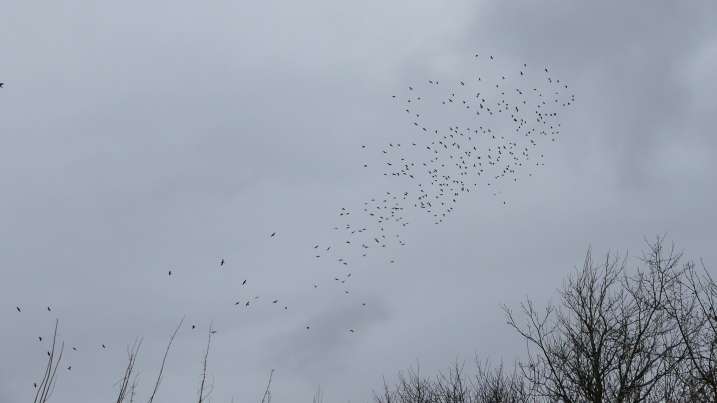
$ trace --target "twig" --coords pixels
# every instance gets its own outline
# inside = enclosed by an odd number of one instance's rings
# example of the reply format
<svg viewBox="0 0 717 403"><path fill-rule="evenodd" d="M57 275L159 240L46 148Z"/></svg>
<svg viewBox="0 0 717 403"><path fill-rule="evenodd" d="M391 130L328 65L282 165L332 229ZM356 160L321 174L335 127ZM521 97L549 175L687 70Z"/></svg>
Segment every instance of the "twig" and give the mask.
<svg viewBox="0 0 717 403"><path fill-rule="evenodd" d="M270 377L268 383L267 388L263 397L261 403L265 403L265 398L266 400L268 396L268 400L266 402L266 403L270 403L271 395L269 390L273 375L274 370L272 368L270 375Z"/></svg>
<svg viewBox="0 0 717 403"><path fill-rule="evenodd" d="M213 383L205 387L206 373L208 357L210 344L211 340L212 330L212 322L209 329L208 336L208 341L206 350L204 355L203 362L202 380L200 385L199 392L199 403L202 403L206 397L208 397L212 393L213 389ZM208 389L210 390L205 397L204 393Z"/></svg>
<svg viewBox="0 0 717 403"><path fill-rule="evenodd" d="M167 356L173 340L175 337L177 332L183 323L184 317L183 317L175 331L172 335L169 342L165 353L157 380L155 386L154 390L148 402L148 403L152 402L160 384L161 383L163 370Z"/></svg>

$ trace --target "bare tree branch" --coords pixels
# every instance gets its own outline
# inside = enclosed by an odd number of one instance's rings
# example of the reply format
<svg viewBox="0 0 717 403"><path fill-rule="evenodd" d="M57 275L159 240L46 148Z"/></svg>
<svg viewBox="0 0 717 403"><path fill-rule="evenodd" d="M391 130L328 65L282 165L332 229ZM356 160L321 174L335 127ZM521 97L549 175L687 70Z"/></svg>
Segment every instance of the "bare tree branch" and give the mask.
<svg viewBox="0 0 717 403"><path fill-rule="evenodd" d="M177 333L183 322L184 316L178 326L172 335L168 344L162 363L156 383L152 394L148 402L148 403L152 403L152 402L161 382L162 378L163 368L164 368L167 356L172 343Z"/></svg>

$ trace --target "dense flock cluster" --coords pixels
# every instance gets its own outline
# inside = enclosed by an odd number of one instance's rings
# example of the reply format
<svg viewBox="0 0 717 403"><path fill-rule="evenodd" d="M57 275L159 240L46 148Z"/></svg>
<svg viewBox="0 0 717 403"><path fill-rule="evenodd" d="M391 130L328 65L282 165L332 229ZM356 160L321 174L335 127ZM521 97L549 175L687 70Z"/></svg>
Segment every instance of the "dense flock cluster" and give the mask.
<svg viewBox="0 0 717 403"><path fill-rule="evenodd" d="M410 221L424 219L439 225L457 210L459 203L472 192L486 192L495 196L498 203L507 204L501 190L506 185L529 179L545 162L545 150L558 136L563 108L571 105L575 100L568 87L546 69L521 64L510 71L498 71L492 56L475 55L476 72L473 76L447 82L431 79L408 86L403 92L391 96L400 119L405 120L406 134L383 144L366 144L361 147L367 161L362 167L382 166L382 175L390 179L393 189L365 201L358 209L342 207L336 213L342 224L333 228L332 243L312 246L311 258L331 261L344 270L332 277L331 282L342 286L343 293L348 294L352 264L371 255L377 249L406 246L400 235L410 230ZM247 300L236 301L234 305L246 308L263 301L257 296ZM270 299L263 303L278 304L279 299ZM273 233L265 235L270 239L278 235ZM223 266L226 260L222 259L216 265ZM248 279L244 279L240 286L246 286ZM105 348L104 344L98 342L97 348ZM56 353L52 350L46 353L51 357ZM21 307L16 307L18 313L22 313Z"/></svg>
<svg viewBox="0 0 717 403"><path fill-rule="evenodd" d="M472 192L488 192L501 204L507 204L501 188L528 179L545 163L545 152L560 134L562 110L576 101L567 85L551 74L547 68L533 68L524 63L509 71L503 71L491 65L496 60L491 56L475 55L477 73L473 76L450 82L430 79L408 86L402 93L391 96L408 132L402 139L392 140L380 145L361 145L366 157L365 169L378 164L392 183L392 190L366 201L357 209L340 208L337 214L344 221L336 228L333 244L313 246L315 258L328 259L345 268L360 259L368 257L377 249L406 246L401 237L415 220L429 220L437 226L458 210L458 204ZM352 276L350 272L332 278L343 285ZM396 259L390 258L383 263L394 263Z"/></svg>

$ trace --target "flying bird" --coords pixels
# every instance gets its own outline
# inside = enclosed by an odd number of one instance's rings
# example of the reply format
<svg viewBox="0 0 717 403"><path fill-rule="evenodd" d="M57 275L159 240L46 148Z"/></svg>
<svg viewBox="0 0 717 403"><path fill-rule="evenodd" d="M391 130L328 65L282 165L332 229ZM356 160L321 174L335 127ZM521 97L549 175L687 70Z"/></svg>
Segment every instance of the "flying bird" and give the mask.
<svg viewBox="0 0 717 403"><path fill-rule="evenodd" d="M225 263L224 259L222 259L220 265L221 266L223 266L224 262Z"/></svg>
<svg viewBox="0 0 717 403"><path fill-rule="evenodd" d="M20 308L18 307L16 307L18 312L21 312Z"/></svg>
<svg viewBox="0 0 717 403"><path fill-rule="evenodd" d="M275 233L273 233L272 232L271 237L274 237L275 235Z"/></svg>

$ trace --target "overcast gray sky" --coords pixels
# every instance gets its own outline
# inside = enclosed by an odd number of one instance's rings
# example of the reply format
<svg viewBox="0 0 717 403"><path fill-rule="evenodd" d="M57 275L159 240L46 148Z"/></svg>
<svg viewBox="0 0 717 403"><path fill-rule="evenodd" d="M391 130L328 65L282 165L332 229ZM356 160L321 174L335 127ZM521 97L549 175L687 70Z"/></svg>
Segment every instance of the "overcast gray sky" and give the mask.
<svg viewBox="0 0 717 403"><path fill-rule="evenodd" d="M629 267L636 267L647 238L664 233L689 260L702 259L710 271L717 267L716 241L717 151L717 6L714 2L428 1L393 2L279 1L16 3L4 5L0 24L0 174L0 402L31 401L42 375L55 318L65 350L53 402L112 401L126 364L126 349L137 337L144 338L137 364L140 401L149 398L170 333L185 318L171 349L156 402L194 400L210 321L215 329L209 359L216 402L260 402L271 368L273 402L310 401L319 383L327 401L365 402L399 371L420 362L421 374L435 374L457 359L511 360L524 352L525 343L507 326L499 304L515 307L528 296L543 304L582 261L590 244L595 255L630 252ZM486 105L506 101L512 110L520 98L488 91L488 84L504 77L543 94L567 84L560 97L576 96L551 122L560 123L560 134L536 146L544 166L516 169L517 181L488 185L487 171L439 223L415 205L420 189L405 176L384 176L386 162L425 162L426 152L405 148L417 139L420 147L436 140L414 127L410 104L429 128L491 126L497 134L512 132L511 120L441 108L451 93L478 91L485 85ZM400 195L409 190L401 221L381 233L375 219L360 211L372 200ZM368 228L362 236L401 235L385 248L345 245L353 230ZM476 153L484 156L491 143L475 138ZM462 168L446 169L454 180Z"/></svg>

